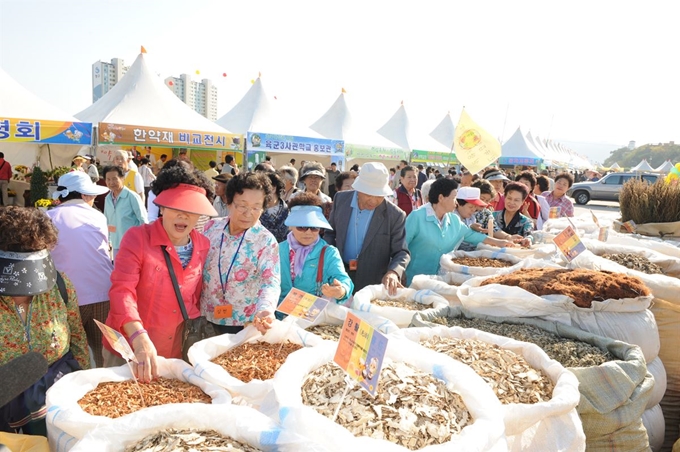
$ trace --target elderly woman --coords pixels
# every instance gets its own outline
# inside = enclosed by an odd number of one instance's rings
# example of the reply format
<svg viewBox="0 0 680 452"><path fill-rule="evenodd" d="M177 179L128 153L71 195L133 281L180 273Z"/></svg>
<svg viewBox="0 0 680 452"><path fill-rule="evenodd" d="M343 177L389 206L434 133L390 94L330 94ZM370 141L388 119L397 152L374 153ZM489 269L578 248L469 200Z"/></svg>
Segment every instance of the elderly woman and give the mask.
<svg viewBox="0 0 680 452"><path fill-rule="evenodd" d="M263 334L271 325L280 293L279 247L275 237L258 221L271 197L273 188L268 177L264 173L248 172L233 177L226 186L226 193L230 216L207 222L204 233L211 243L203 276L203 288L200 301L201 311L219 334L234 334L242 330L246 324L252 322Z"/></svg>
<svg viewBox="0 0 680 452"><path fill-rule="evenodd" d="M333 201L329 196L322 192L320 188L326 176L325 168L319 162L308 162L303 167L300 174L300 181L304 183L305 187L304 192L314 194L320 199L322 203L328 203ZM292 199L299 194L293 194L290 199Z"/></svg>
<svg viewBox="0 0 680 452"><path fill-rule="evenodd" d="M353 190L352 185L357 176L355 172L342 172L336 177L335 184L336 192Z"/></svg>
<svg viewBox="0 0 680 452"><path fill-rule="evenodd" d="M121 168L124 174L124 180L123 182L125 187L138 194L143 201L145 200L144 181L141 174L137 170L136 164L133 169L131 162L133 158L129 152L122 150L117 150L113 152L113 164Z"/></svg>
<svg viewBox="0 0 680 452"><path fill-rule="evenodd" d="M153 202L160 207L161 217L152 223L131 228L123 238L111 277L110 308L107 325L122 332L127 338L137 358L136 373L141 380L148 381L157 376L157 356L168 358L181 358L184 322L183 309L191 320L200 316L199 304L204 266L210 242L194 228L202 215L215 216L215 211L203 188L198 185L196 176L180 166L161 171L154 184L158 194ZM119 364L123 361L105 344L105 360L107 365ZM174 271L182 299L178 301L171 275Z"/></svg>
<svg viewBox="0 0 680 452"><path fill-rule="evenodd" d="M439 259L441 255L455 250L461 242L466 241L474 245L481 243L502 247L510 247L514 246L513 242L488 237L484 234L474 231L464 224L458 216L452 214L456 207L456 200L458 184L454 179L439 178L433 182L428 195L429 202L422 207L412 212L406 219L406 240L411 256L411 260L406 270L407 286L411 283L414 276L418 274L435 275L439 269Z"/></svg>
<svg viewBox="0 0 680 452"><path fill-rule="evenodd" d="M281 197L284 190L284 183L276 172L272 171L264 172L271 182L273 189L270 202L268 204L266 209L261 215L260 220L261 224L271 232L279 243L285 241L288 233L288 229L284 223L288 215L288 207L286 203Z"/></svg>
<svg viewBox="0 0 680 452"><path fill-rule="evenodd" d="M505 188L505 206L503 210L494 212L494 219L503 232L513 235L518 235L528 239L522 242L523 247L529 245L531 238L530 234L533 229L533 223L530 217L523 215L520 211L528 195L529 191L525 185L517 182L511 182Z"/></svg>
<svg viewBox="0 0 680 452"><path fill-rule="evenodd" d="M345 303L353 291L354 285L346 271L338 250L321 239L319 233L321 229L332 229L330 225L324 216L318 200L315 196L308 194L301 194L291 201L292 207L285 224L290 228L286 241L280 243L279 254L281 265L281 287L280 304L293 287L312 294L340 303Z"/></svg>
<svg viewBox="0 0 680 452"><path fill-rule="evenodd" d="M109 234L109 238L113 252L113 257L115 258L121 245L122 238L131 227L142 225L148 222L147 212L143 204L143 200L124 185L125 176L122 168L115 166L108 166L103 169L102 173L105 181L110 193L106 195L104 213L106 217Z"/></svg>
<svg viewBox="0 0 680 452"><path fill-rule="evenodd" d="M45 421L46 412L45 393L62 375L81 369L88 369L90 365L85 333L81 323L76 292L70 281L55 270L50 251L57 243L57 230L47 216L37 209L11 206L0 209L0 296L0 366L30 352L37 352L45 358L49 366L47 373L37 382L10 402L0 408L0 431L15 432L21 430L26 434L47 435ZM7 390L6 382L2 382L3 390Z"/></svg>
<svg viewBox="0 0 680 452"><path fill-rule="evenodd" d="M489 203L490 210L497 211L504 209L504 195L503 195L505 183L511 181L497 169L493 168L484 172L483 179L488 181L492 185L496 192L496 195Z"/></svg>
<svg viewBox="0 0 680 452"><path fill-rule="evenodd" d="M284 183L284 191L281 197L285 202L289 201L294 193L298 192L296 185L298 181L298 173L297 169L293 166L286 165L279 168L278 173L283 181Z"/></svg>
<svg viewBox="0 0 680 452"><path fill-rule="evenodd" d="M57 270L69 276L77 292L80 315L97 367L103 366L102 347L102 332L94 321L105 322L109 309L109 290L111 285L110 278L113 267L109 253L109 243L106 217L92 206L96 196L108 192L107 188L94 184L85 172L73 171L59 177L57 189L53 195L61 203L55 208L46 212L58 230L59 235L57 243L51 254Z"/></svg>
<svg viewBox="0 0 680 452"><path fill-rule="evenodd" d="M574 217L574 209L573 202L565 194L574 183L574 179L572 175L566 172L557 175L555 178L555 185L552 192L548 191L543 192L542 195L545 199L551 208L557 208L558 213L557 217Z"/></svg>

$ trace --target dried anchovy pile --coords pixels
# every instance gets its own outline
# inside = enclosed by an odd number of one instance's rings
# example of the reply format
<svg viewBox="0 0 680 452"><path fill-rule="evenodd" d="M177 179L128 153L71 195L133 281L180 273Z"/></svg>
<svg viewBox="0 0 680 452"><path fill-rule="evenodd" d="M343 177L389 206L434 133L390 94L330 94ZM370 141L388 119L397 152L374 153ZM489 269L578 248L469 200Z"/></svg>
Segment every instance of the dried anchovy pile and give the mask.
<svg viewBox="0 0 680 452"><path fill-rule="evenodd" d="M260 452L261 450L223 435L213 430L202 430L188 429L184 430L172 429L168 429L146 436L134 445L126 447L125 452L180 452L185 451L189 452L218 451L245 452Z"/></svg>
<svg viewBox="0 0 680 452"><path fill-rule="evenodd" d="M430 308L431 306L416 302L412 300L398 299L383 300L379 299L375 299L371 301L371 303L378 306L393 307L401 308L414 311L424 310Z"/></svg>
<svg viewBox="0 0 680 452"><path fill-rule="evenodd" d="M335 421L356 436L368 436L373 438L386 440L406 447L411 450L417 450L431 444L443 444L473 421L460 395L448 390L443 382L424 372L403 363L395 363L382 367L378 389L374 399L357 387L349 391ZM306 377L302 387L302 399L304 404L310 406L323 415L331 419L345 389L344 371L332 362L320 367Z"/></svg>
<svg viewBox="0 0 680 452"><path fill-rule="evenodd" d="M340 337L343 325L318 325L306 329L306 331L310 332L319 336L325 340L338 341Z"/></svg>
<svg viewBox="0 0 680 452"><path fill-rule="evenodd" d="M535 369L528 364L524 357L496 345L473 339L462 339L436 336L420 343L426 347L449 356L468 365L490 385L502 404L514 403L533 404L551 399L554 386L551 380L540 370Z"/></svg>
<svg viewBox="0 0 680 452"><path fill-rule="evenodd" d="M262 380L268 380L272 378L276 372L285 361L289 354L302 348L302 345L296 344L287 341L283 343L251 342L242 344L233 348L211 360L211 362L221 366L232 376L245 383L255 379Z"/></svg>
<svg viewBox="0 0 680 452"><path fill-rule="evenodd" d="M105 416L111 418L117 418L134 412L147 407L175 403L211 403L212 399L198 387L185 382L168 378L160 377L148 383L139 383L139 390L134 380L127 380L120 382L107 382L99 383L97 387L83 396L78 402L82 409L89 414L97 416ZM140 388L144 398L143 403L140 397Z"/></svg>
<svg viewBox="0 0 680 452"><path fill-rule="evenodd" d="M639 271L648 274L663 274L663 270L658 265L653 263L643 256L633 253L618 253L616 254L603 254L602 257L610 260L630 269Z"/></svg>
<svg viewBox="0 0 680 452"><path fill-rule="evenodd" d="M504 260L498 259L489 258L481 257L461 257L457 258L453 258L452 262L456 264L471 267L485 267L500 268L509 267L513 265L512 263Z"/></svg>
<svg viewBox="0 0 680 452"><path fill-rule="evenodd" d="M589 367L596 366L615 359L611 354L585 342L564 338L530 325L503 323L497 323L480 319L450 318L444 319L448 326L458 326L464 328L474 328L479 330L525 342L533 343L543 349L550 358L556 360L565 367Z"/></svg>

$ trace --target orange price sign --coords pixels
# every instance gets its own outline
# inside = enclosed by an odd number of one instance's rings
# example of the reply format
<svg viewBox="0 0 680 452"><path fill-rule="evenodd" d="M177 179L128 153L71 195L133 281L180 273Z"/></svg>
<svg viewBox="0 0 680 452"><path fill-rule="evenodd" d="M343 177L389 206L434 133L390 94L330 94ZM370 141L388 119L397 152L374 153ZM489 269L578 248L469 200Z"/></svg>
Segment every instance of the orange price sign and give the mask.
<svg viewBox="0 0 680 452"><path fill-rule="evenodd" d="M328 300L323 299L295 288L292 288L288 294L277 308L276 311L311 322L314 322L328 305Z"/></svg>
<svg viewBox="0 0 680 452"><path fill-rule="evenodd" d="M570 263L573 259L586 250L585 246L572 226L568 226L553 239L554 242L565 257Z"/></svg>
<svg viewBox="0 0 680 452"><path fill-rule="evenodd" d="M344 323L334 360L347 374L351 378L357 382L370 394L374 397L377 390L380 374L388 340L386 336L352 313L348 313Z"/></svg>

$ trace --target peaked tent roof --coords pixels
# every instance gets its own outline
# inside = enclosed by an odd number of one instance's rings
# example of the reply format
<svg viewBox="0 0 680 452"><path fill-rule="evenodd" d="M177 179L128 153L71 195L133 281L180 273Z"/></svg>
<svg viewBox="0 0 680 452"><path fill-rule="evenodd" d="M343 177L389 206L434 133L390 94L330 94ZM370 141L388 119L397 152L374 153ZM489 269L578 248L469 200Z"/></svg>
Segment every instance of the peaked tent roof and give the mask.
<svg viewBox="0 0 680 452"><path fill-rule="evenodd" d="M261 76L258 77L240 101L228 112L217 120L216 123L233 133L241 134L245 134L250 131L266 132L272 122L273 108L270 99L265 90L261 80Z"/></svg>
<svg viewBox="0 0 680 452"><path fill-rule="evenodd" d="M514 134L502 145L501 159L505 158L508 159L512 158L531 159L535 162L535 161L543 159L543 156L533 149L528 142L520 127L518 127Z"/></svg>
<svg viewBox="0 0 680 452"><path fill-rule="evenodd" d="M455 131L455 126L449 112L429 135L431 137L439 143L448 149L452 151L453 146Z"/></svg>
<svg viewBox="0 0 680 452"><path fill-rule="evenodd" d="M668 160L654 170L656 172L662 173L665 174L669 173L674 167L673 163L669 160Z"/></svg>
<svg viewBox="0 0 680 452"><path fill-rule="evenodd" d="M400 107L394 114L381 128L377 130L377 133L402 148L410 151L412 148L409 139L409 122L405 107L402 102Z"/></svg>
<svg viewBox="0 0 680 452"><path fill-rule="evenodd" d="M631 171L640 171L638 172L645 171L654 171L654 169L649 164L646 159L643 159L639 164L632 168L631 167Z"/></svg>
<svg viewBox="0 0 680 452"><path fill-rule="evenodd" d="M79 120L66 112L54 106L43 100L25 88L16 81L8 74L0 68L0 116L8 118L61 121L68 122L78 122Z"/></svg>
<svg viewBox="0 0 680 452"><path fill-rule="evenodd" d="M621 169L620 165L616 162L614 164L610 166L610 169Z"/></svg>
<svg viewBox="0 0 680 452"><path fill-rule="evenodd" d="M345 92L343 89L341 93L329 109L315 122L309 128L323 136L330 139L345 139L346 134L352 129L352 118L345 97Z"/></svg>
<svg viewBox="0 0 680 452"><path fill-rule="evenodd" d="M162 80L152 71L147 63L145 53L141 53L126 74L112 89L96 102L89 107L74 115L81 120L94 123L101 122L163 128L168 128L206 132L228 133L223 128L194 111L171 92Z"/></svg>

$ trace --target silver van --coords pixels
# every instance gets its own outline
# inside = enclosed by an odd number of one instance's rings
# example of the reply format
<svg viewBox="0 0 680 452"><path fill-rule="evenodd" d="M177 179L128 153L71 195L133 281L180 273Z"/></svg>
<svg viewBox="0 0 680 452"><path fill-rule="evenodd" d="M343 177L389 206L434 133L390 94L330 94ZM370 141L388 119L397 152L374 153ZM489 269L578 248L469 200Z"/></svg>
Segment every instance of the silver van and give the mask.
<svg viewBox="0 0 680 452"><path fill-rule="evenodd" d="M596 182L584 182L574 183L571 188L567 191L567 195L573 198L578 205L586 205L590 200L606 201L618 201L619 193L621 189L626 182L635 178L641 179L653 185L659 178L659 174L649 173L637 173L629 172L627 173L611 173Z"/></svg>

